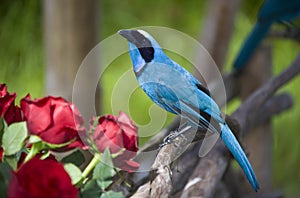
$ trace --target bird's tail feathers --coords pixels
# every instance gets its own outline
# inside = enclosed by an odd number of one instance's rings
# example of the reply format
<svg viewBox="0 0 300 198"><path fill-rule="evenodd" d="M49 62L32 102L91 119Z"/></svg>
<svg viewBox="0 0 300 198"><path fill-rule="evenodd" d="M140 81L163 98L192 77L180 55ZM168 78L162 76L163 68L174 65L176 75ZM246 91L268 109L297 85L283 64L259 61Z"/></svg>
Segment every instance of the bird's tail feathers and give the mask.
<svg viewBox="0 0 300 198"><path fill-rule="evenodd" d="M236 59L235 58L234 66L233 64L235 70L240 70L244 67L247 62L252 56L255 50L259 44L263 39L267 33L271 25L271 23L266 23L268 22L262 23L257 22L251 33L249 35L245 41Z"/></svg>
<svg viewBox="0 0 300 198"><path fill-rule="evenodd" d="M243 170L248 180L255 191L256 191L260 188L259 187L255 174L249 161L236 138L228 126L229 125L224 124L222 128L221 137L223 141L231 152L234 157L237 161Z"/></svg>

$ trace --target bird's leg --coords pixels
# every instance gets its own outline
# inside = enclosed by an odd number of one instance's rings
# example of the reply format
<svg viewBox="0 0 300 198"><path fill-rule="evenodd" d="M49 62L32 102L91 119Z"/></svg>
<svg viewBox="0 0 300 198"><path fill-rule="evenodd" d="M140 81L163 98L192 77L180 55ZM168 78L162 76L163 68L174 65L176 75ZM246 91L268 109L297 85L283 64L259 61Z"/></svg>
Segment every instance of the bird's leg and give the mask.
<svg viewBox="0 0 300 198"><path fill-rule="evenodd" d="M181 137L186 141L187 141L187 139L184 135L185 132L192 128L192 126L191 126L186 123L183 123L185 124L181 126L178 130L174 131L173 131L167 136L163 139L163 143L159 145L159 148L161 148L166 145L172 143L177 147L178 147L178 144L175 142L174 141L176 138L180 136Z"/></svg>
<svg viewBox="0 0 300 198"><path fill-rule="evenodd" d="M179 126L177 130L176 131L178 132L182 130L188 126L189 124L189 122L188 121L184 121L184 123L180 125Z"/></svg>

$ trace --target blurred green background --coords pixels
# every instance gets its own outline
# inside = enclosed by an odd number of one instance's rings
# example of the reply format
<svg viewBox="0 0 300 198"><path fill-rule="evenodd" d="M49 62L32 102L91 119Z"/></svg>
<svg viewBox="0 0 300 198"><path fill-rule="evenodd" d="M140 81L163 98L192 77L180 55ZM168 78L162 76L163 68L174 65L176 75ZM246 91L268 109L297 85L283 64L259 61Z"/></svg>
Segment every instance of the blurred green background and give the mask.
<svg viewBox="0 0 300 198"><path fill-rule="evenodd" d="M44 95L44 78L45 70L43 41L42 14L42 1L26 0L2 0L0 7L0 82L7 84L10 92L16 92L19 99L30 93L33 99ZM101 30L101 40L115 33L120 29L129 28L140 26L164 26L176 29L185 33L196 39L199 38L206 8L207 1L185 1L179 0L173 1L169 0L161 1L148 1L128 0L124 1L110 0L103 0L100 5L101 7ZM295 101L295 105L292 109L277 117L273 121L274 134L273 163L273 183L275 188L283 189L288 197L294 197L300 194L300 141L299 134L300 124L298 123L300 119L300 95L299 90L300 78L298 77L279 91L288 91L293 97ZM255 22L257 10L262 2L258 1L254 5L252 0L244 1L236 19L236 23L234 33L226 62L226 71L230 70L232 62L238 51L244 39ZM277 74L289 65L299 51L299 44L288 40L277 40L267 41L273 45L273 52L274 74ZM126 58L126 67L122 68L108 68L106 76L101 81L103 89L103 100L102 104L103 108L103 113L110 113L110 108L106 105L111 95L112 81L116 80L121 73L130 67L128 55ZM133 111L134 119L143 124L149 122L149 116L140 113L141 111L134 112L134 109L141 109L146 111L147 107L152 104L150 100L144 99L148 101L131 104ZM229 109L234 109L235 104L230 105ZM168 121L173 116L168 115Z"/></svg>

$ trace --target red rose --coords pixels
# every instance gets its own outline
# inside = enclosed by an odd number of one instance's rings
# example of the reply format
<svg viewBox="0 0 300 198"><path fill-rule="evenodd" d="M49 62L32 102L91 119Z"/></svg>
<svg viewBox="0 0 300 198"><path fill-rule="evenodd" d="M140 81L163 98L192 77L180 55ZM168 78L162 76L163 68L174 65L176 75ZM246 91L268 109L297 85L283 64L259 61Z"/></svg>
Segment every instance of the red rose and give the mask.
<svg viewBox="0 0 300 198"><path fill-rule="evenodd" d="M50 96L39 99L33 100L30 99L30 96L27 96L21 100L21 108L23 112L25 120L27 121L27 127L30 133L38 136L44 141L53 144L59 144L66 143L72 140L74 141L63 149L71 149L77 147L86 148L80 138L80 135L85 136L85 128L82 126L84 121L82 117L76 107L71 103L67 101L60 97L54 97Z"/></svg>
<svg viewBox="0 0 300 198"><path fill-rule="evenodd" d="M7 92L7 88L5 84L0 84L0 117L3 117L10 106L13 104L16 97L16 94L14 93L11 94Z"/></svg>
<svg viewBox="0 0 300 198"><path fill-rule="evenodd" d="M23 121L21 110L21 108L17 106L13 105L11 105L8 109L4 117L7 124L10 125L11 123Z"/></svg>
<svg viewBox="0 0 300 198"><path fill-rule="evenodd" d="M39 159L39 157L35 157L20 167L17 172L13 172L10 181L8 189L8 198L18 198L47 197L51 198L56 197L68 198L77 197L78 191L76 187L72 185L70 176L68 174L65 170L62 164L58 162L53 158L48 158L44 160Z"/></svg>
<svg viewBox="0 0 300 198"><path fill-rule="evenodd" d="M3 155L4 151L2 147L0 147L0 162L2 162Z"/></svg>
<svg viewBox="0 0 300 198"><path fill-rule="evenodd" d="M136 170L140 165L132 160L136 155L138 148L138 139L137 128L126 114L120 111L119 116L107 115L103 116L98 119L98 123L96 127L93 135L93 139L99 151L102 152L108 147L111 153L122 153L113 159L115 166L128 171L132 171ZM121 150L125 148L124 152ZM93 118L91 122L93 124Z"/></svg>
<svg viewBox="0 0 300 198"><path fill-rule="evenodd" d="M7 88L5 84L0 84L0 118L4 117L5 120L8 125L14 122L17 122L22 121L22 117L21 113L20 108L14 105L14 102L16 97L16 93L13 93L11 94L7 92Z"/></svg>

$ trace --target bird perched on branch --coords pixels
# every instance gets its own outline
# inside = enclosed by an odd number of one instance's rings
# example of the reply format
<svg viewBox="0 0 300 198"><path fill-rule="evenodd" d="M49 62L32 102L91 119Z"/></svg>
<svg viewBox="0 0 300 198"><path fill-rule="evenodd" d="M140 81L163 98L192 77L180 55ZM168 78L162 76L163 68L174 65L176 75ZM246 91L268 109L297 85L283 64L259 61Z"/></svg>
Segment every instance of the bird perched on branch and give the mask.
<svg viewBox="0 0 300 198"><path fill-rule="evenodd" d="M300 17L300 0L288 0L290 1L282 0L265 0L259 11L256 24L254 26L251 32L246 39L235 60L233 66L236 71L241 71L244 67L247 62L253 54L256 48L266 35L270 28L273 23L286 22L290 23L295 19Z"/></svg>
<svg viewBox="0 0 300 198"><path fill-rule="evenodd" d="M169 112L183 116L189 120L190 125L197 127L207 128L212 133L218 134L231 152L242 168L254 190L257 191L259 187L255 174L245 154L236 138L222 117L219 107L212 98L208 89L204 87L201 83L186 70L167 56L159 45L150 34L142 30L120 30L119 34L128 40L129 48L129 53L132 61L134 72L141 87L147 95L151 98L153 102Z"/></svg>

